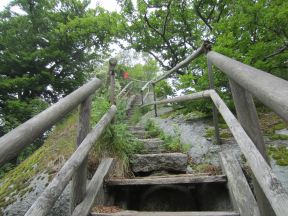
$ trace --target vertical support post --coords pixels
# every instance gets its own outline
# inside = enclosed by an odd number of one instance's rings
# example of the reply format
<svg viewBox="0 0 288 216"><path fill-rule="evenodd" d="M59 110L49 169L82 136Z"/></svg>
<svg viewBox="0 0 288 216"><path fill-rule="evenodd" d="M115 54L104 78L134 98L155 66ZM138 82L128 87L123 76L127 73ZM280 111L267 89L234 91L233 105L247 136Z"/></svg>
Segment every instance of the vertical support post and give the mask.
<svg viewBox="0 0 288 216"><path fill-rule="evenodd" d="M157 111L156 98L155 85L155 83L153 83L152 86L153 86L153 90L154 104L155 117L159 116L157 115Z"/></svg>
<svg viewBox="0 0 288 216"><path fill-rule="evenodd" d="M109 66L110 82L110 103L112 104L116 104L115 97L115 68L117 64L117 59L113 58L112 57L109 61Z"/></svg>
<svg viewBox="0 0 288 216"><path fill-rule="evenodd" d="M144 94L142 90L141 91L141 102L143 106L144 104L144 95L142 94Z"/></svg>
<svg viewBox="0 0 288 216"><path fill-rule="evenodd" d="M212 112L213 110L213 122L215 130L215 140L217 145L220 145L221 143L219 128L218 111L216 107L213 102ZM212 68L212 63L207 59L208 74L209 84L209 88L211 89L215 89L214 82L214 80Z"/></svg>
<svg viewBox="0 0 288 216"><path fill-rule="evenodd" d="M263 157L269 165L269 159L266 153L264 140L262 134L259 123L259 121L255 105L253 99L252 95L245 89L241 86L232 80L230 78L229 81L236 110L238 120L247 134L252 140ZM273 210L264 193L258 183L254 176L253 178L254 190L259 208L262 216L271 216L275 215Z"/></svg>
<svg viewBox="0 0 288 216"><path fill-rule="evenodd" d="M88 158L86 158L81 165L77 170L74 175L72 179L71 195L70 204L70 212L72 215L72 213L77 205L82 202L85 197L86 193L87 175L87 166ZM79 110L79 117L77 129L77 134L76 149L80 145L90 131L90 123L91 103L91 99L92 97L90 96L81 103Z"/></svg>

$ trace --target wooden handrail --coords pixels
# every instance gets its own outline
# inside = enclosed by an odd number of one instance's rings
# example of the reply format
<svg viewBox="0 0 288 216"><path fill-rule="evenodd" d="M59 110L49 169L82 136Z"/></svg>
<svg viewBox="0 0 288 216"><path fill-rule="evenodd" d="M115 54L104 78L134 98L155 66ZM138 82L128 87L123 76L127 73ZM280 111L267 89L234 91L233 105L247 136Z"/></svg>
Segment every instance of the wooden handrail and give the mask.
<svg viewBox="0 0 288 216"><path fill-rule="evenodd" d="M119 93L117 96L117 98L121 96L122 96L122 95L134 81L130 81Z"/></svg>
<svg viewBox="0 0 288 216"><path fill-rule="evenodd" d="M67 161L44 191L40 196L33 204L30 208L26 213L25 216L42 216L47 214L53 206L56 201L63 191L77 169L82 163L87 156L89 152L93 145L98 139L112 120L116 113L117 108L113 104L110 109L106 113L86 137L81 144Z"/></svg>
<svg viewBox="0 0 288 216"><path fill-rule="evenodd" d="M92 94L100 87L101 83L100 79L94 78L89 82L85 84L58 102L27 121L9 132L0 138L0 166L1 166L8 161L18 155L21 150L31 143L37 138L41 136L44 132L50 128L61 119L68 113L74 109L83 101Z"/></svg>
<svg viewBox="0 0 288 216"><path fill-rule="evenodd" d="M207 48L207 47L209 44L210 43L205 41L200 48L199 48L185 59L179 63L174 67L170 70L165 73L159 77L156 78L151 81L152 84L155 84L160 81L166 78L170 75L175 72L179 69L185 66L186 66L192 61L197 58L202 54L204 53Z"/></svg>
<svg viewBox="0 0 288 216"><path fill-rule="evenodd" d="M210 97L209 92L210 94L210 90L206 90L204 91L198 92L186 95L176 97L162 100L149 103L142 106L142 107L146 107L146 106L162 104L173 103L177 103L186 101L190 100Z"/></svg>
<svg viewBox="0 0 288 216"><path fill-rule="evenodd" d="M213 51L209 51L207 55L208 60L212 62L215 66L225 73L228 77L248 91L253 95L257 97L261 102L270 108L280 116L286 121L288 122L288 81L284 80L273 75L240 62L225 56Z"/></svg>
<svg viewBox="0 0 288 216"><path fill-rule="evenodd" d="M232 133L238 144L242 152L247 160L250 167L271 205L277 216L284 216L288 215L288 209L284 207L288 205L288 194L267 163L254 144L251 139L247 134L238 121L223 101L216 92L215 90L206 90L201 92L175 97L174 98L157 101L156 104L173 103L188 101L195 99L205 98L210 97L224 119ZM151 103L143 106L153 105L156 103Z"/></svg>

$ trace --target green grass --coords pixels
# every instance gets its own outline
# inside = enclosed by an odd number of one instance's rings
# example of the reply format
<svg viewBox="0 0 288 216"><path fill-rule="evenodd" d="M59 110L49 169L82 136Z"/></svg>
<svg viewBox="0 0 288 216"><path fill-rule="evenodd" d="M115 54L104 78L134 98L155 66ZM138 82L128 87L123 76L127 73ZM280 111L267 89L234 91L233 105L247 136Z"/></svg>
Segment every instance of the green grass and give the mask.
<svg viewBox="0 0 288 216"><path fill-rule="evenodd" d="M158 127L156 125L152 120L148 120L145 126L145 128L148 132L148 134L152 137L157 137L163 140L164 142L164 147L167 152L188 152L189 148L189 145L181 144L180 139L180 134L178 130L176 129L173 130L176 131L176 135L174 136L168 136Z"/></svg>
<svg viewBox="0 0 288 216"><path fill-rule="evenodd" d="M284 166L288 166L288 151L287 147L283 145L278 147L270 146L268 149L268 155L272 157L276 162L277 165Z"/></svg>
<svg viewBox="0 0 288 216"><path fill-rule="evenodd" d="M56 126L44 143L44 145L40 148L33 154L25 160L15 168L7 173L5 175L0 181L1 186L0 189L0 208L8 206L11 203L15 201L17 195L22 197L28 192L33 190L33 188L28 187L33 176L44 172L53 177L57 171L54 166L54 163L58 161L58 159L63 157L65 160L70 157L74 149L75 142L76 138L76 129L77 115L75 111L74 113L70 115L64 120Z"/></svg>
<svg viewBox="0 0 288 216"><path fill-rule="evenodd" d="M220 138L225 139L231 138L233 135L228 131L224 129L224 131L222 130L220 130ZM213 128L208 128L205 133L204 137L209 138L213 138L215 134L215 129Z"/></svg>

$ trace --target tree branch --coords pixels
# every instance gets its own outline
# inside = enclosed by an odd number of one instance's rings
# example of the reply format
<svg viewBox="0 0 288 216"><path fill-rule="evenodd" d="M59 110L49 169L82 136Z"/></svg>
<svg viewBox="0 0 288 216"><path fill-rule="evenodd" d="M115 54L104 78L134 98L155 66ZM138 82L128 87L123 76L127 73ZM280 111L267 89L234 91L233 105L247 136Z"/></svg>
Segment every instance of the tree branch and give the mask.
<svg viewBox="0 0 288 216"><path fill-rule="evenodd" d="M198 16L205 24L209 29L211 32L212 30L212 28L208 21L205 17L203 17L199 9L199 5L197 6L194 2L194 5L195 11Z"/></svg>
<svg viewBox="0 0 288 216"><path fill-rule="evenodd" d="M285 45L281 47L271 54L264 57L263 61L265 61L269 58L273 57L282 53L286 50L288 49L288 44Z"/></svg>

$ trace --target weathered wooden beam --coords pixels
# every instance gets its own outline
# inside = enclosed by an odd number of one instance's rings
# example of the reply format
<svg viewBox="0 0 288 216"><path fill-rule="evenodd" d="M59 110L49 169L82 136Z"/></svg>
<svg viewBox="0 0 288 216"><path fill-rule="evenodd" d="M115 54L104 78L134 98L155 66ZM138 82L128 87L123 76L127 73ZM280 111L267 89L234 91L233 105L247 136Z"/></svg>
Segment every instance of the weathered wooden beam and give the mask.
<svg viewBox="0 0 288 216"><path fill-rule="evenodd" d="M86 157L83 162L76 171L72 179L71 193L70 204L70 213L72 213L73 212L75 207L84 199L86 193L87 173L87 166L88 158ZM81 103L79 110L79 118L77 128L77 132L76 149L78 148L89 132L90 130L90 125L91 103L91 96Z"/></svg>
<svg viewBox="0 0 288 216"><path fill-rule="evenodd" d="M40 216L47 215L57 199L61 194L77 169L82 163L87 156L90 150L95 142L101 135L112 120L116 113L116 106L112 105L110 109L106 113L100 120L92 130L86 137L81 144L77 149L67 161L57 174L52 181L40 196L33 204L30 208L26 213L25 216Z"/></svg>
<svg viewBox="0 0 288 216"><path fill-rule="evenodd" d="M219 128L218 112L217 109L213 103L212 107L213 117L213 123L215 131L214 133L215 139L215 141L217 145L221 144L221 142ZM211 89L215 89L214 82L214 78L212 68L212 64L207 58L207 67L208 71L209 87Z"/></svg>
<svg viewBox="0 0 288 216"><path fill-rule="evenodd" d="M84 216L88 215L91 209L92 208L96 197L99 192L100 188L103 187L103 182L105 177L107 176L113 165L113 158L107 158L102 160L88 186L87 191L85 198L75 209L72 215L73 216Z"/></svg>
<svg viewBox="0 0 288 216"><path fill-rule="evenodd" d="M100 87L101 83L99 79L95 78L89 82L76 90L58 102L22 124L0 138L0 166L2 165L19 154L21 150L31 143L37 138L41 136L46 130L50 128L72 110L76 108L80 103L93 93Z"/></svg>
<svg viewBox="0 0 288 216"><path fill-rule="evenodd" d="M234 210L240 213L240 215L251 216L260 216L260 212L256 201L250 188L239 164L235 156L232 151L228 151L224 152L220 152L220 156L222 168L227 176L228 180L228 185L230 194L233 202Z"/></svg>
<svg viewBox="0 0 288 216"><path fill-rule="evenodd" d="M209 51L207 55L208 60L221 70L231 79L236 82L245 89L249 91L252 95L256 96L259 100L274 111L279 115L286 121L288 122L288 102L287 98L288 92L288 81L282 79L258 69L249 66L225 56L213 51Z"/></svg>
<svg viewBox="0 0 288 216"><path fill-rule="evenodd" d="M272 171L270 167L260 153L250 138L246 133L240 124L228 108L224 102L214 90L210 90L210 94L211 98L219 111L223 117L235 139L236 140L250 167L258 182L270 203L273 209L277 216L288 216L288 208L285 207L288 206L288 194L276 176Z"/></svg>
<svg viewBox="0 0 288 216"><path fill-rule="evenodd" d="M237 118L240 123L247 134L256 146L259 151L269 165L269 160L267 155L264 141L262 133L260 128L259 121L255 105L254 104L253 98L251 94L237 83L230 79L229 81L232 94L237 114ZM275 215L273 211L270 206L270 205L258 184L255 178L253 176L253 182L254 190L261 213L262 216L271 216Z"/></svg>
<svg viewBox="0 0 288 216"><path fill-rule="evenodd" d="M110 94L109 96L111 105L112 104L116 104L115 95L115 68L117 64L117 59L113 58L112 57L109 61L109 65L110 81Z"/></svg>
<svg viewBox="0 0 288 216"><path fill-rule="evenodd" d="M133 185L137 186L142 185L152 185L183 184L197 184L201 183L226 182L227 180L226 176L224 175L208 176L192 176L188 175L188 176L181 175L180 177L173 176L173 177L166 176L165 178L159 177L152 178L146 177L147 178L123 179L110 179L106 181L107 186L129 186Z"/></svg>
<svg viewBox="0 0 288 216"><path fill-rule="evenodd" d="M185 59L179 63L174 67L170 70L165 73L159 77L157 77L151 81L151 84L155 84L160 81L166 78L181 68L188 65L190 62L197 58L206 51L205 50L205 49L207 45L207 42L204 42L200 48L199 48Z"/></svg>
<svg viewBox="0 0 288 216"><path fill-rule="evenodd" d="M204 90L206 91L203 91L186 95L176 97L168 99L166 99L143 105L143 107L152 105L157 104L162 104L173 103L177 103L191 100L204 98L208 98L210 97L209 92L210 94L209 90Z"/></svg>
<svg viewBox="0 0 288 216"><path fill-rule="evenodd" d="M147 87L151 84L151 81L148 81L141 89L142 92L144 92Z"/></svg>
<svg viewBox="0 0 288 216"><path fill-rule="evenodd" d="M124 94L125 92L134 81L130 81L119 93L117 96L118 99L120 96L122 96L123 92Z"/></svg>
<svg viewBox="0 0 288 216"><path fill-rule="evenodd" d="M240 214L235 212L231 212L215 211L207 211L189 212L190 211L184 212L148 212L128 211L120 211L122 212L114 213L91 213L92 216L240 216Z"/></svg>

